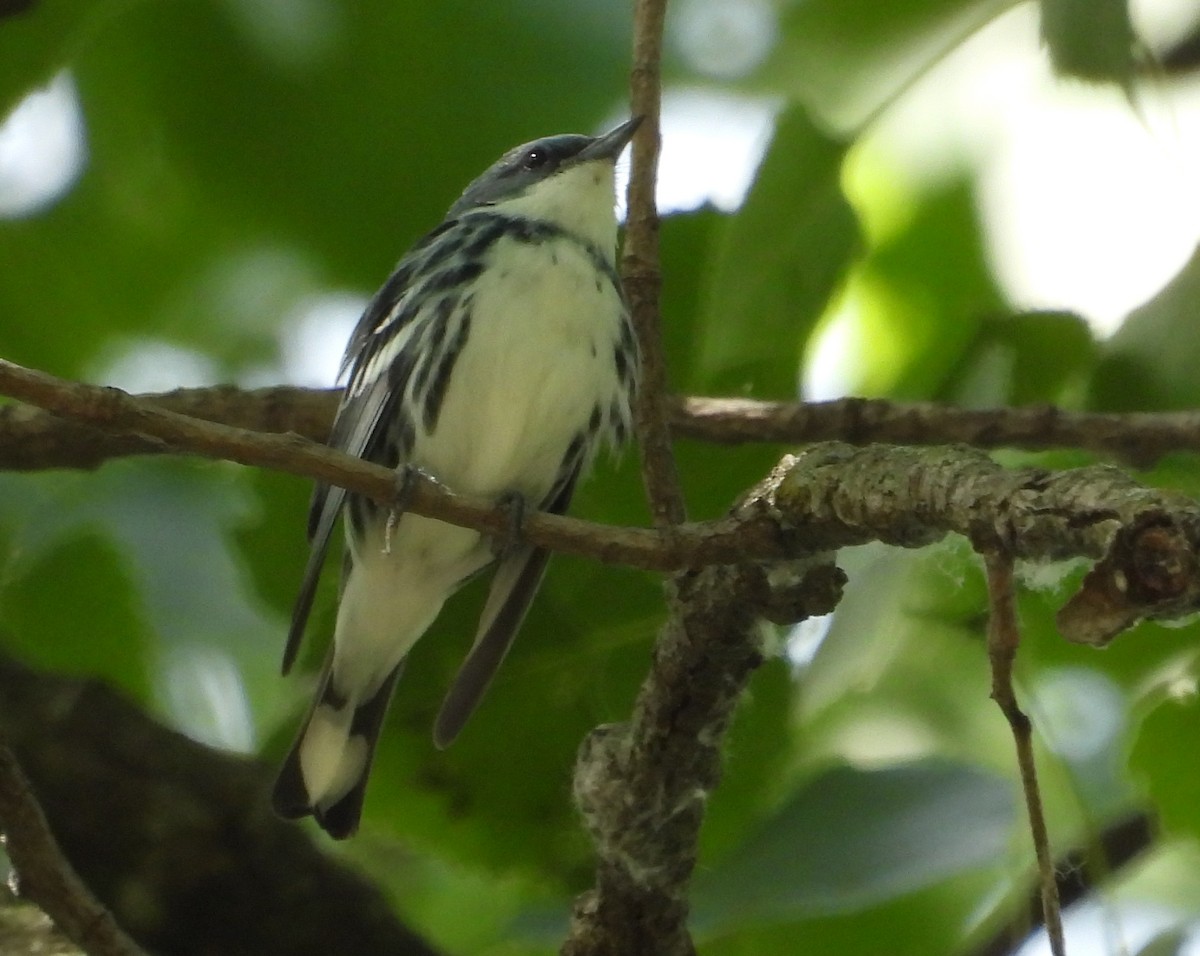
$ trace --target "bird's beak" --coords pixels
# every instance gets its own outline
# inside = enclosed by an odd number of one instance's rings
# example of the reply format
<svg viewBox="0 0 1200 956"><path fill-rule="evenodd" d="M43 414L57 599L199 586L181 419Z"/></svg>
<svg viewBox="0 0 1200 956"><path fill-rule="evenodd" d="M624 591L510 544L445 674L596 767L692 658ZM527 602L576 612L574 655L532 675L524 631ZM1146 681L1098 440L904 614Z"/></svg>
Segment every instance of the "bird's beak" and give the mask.
<svg viewBox="0 0 1200 956"><path fill-rule="evenodd" d="M575 158L576 162L586 162L594 160L605 159L614 162L630 140L642 121L643 116L636 116L605 134L598 137L583 149Z"/></svg>

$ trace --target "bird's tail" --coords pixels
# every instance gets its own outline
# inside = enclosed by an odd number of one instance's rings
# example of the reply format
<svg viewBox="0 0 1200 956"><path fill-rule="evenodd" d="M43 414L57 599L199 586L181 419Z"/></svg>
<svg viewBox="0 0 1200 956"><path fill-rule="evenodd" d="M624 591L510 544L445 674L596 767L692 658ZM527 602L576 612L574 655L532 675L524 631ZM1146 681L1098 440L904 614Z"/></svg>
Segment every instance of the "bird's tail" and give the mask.
<svg viewBox="0 0 1200 956"><path fill-rule="evenodd" d="M277 813L286 818L297 818L312 814L323 829L336 839L346 838L357 830L365 796L365 790L376 745L395 684L403 668L401 661L367 701L347 700L337 694L330 679L331 667L326 667L315 702L282 766L273 791L273 804Z"/></svg>

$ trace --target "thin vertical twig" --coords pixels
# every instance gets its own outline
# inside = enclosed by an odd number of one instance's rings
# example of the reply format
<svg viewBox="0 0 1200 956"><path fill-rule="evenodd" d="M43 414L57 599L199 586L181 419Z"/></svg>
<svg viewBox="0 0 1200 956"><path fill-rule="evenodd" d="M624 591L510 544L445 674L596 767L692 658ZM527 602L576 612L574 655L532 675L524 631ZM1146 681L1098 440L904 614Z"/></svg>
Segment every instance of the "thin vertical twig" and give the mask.
<svg viewBox="0 0 1200 956"><path fill-rule="evenodd" d="M635 0L633 58L631 73L631 111L644 119L633 139L631 171L627 195L627 223L622 265L622 276L641 352L642 370L636 409L637 428L641 451L643 479L655 523L660 529L684 522L686 513L668 428L668 385L661 330L660 296L662 279L659 255L659 220L655 200L658 158L660 149L661 67L666 0Z"/></svg>
<svg viewBox="0 0 1200 956"><path fill-rule="evenodd" d="M1010 725L1015 745L1019 770L1039 872L1044 923L1053 956L1066 956L1066 952L1058 888L1034 757L1031 722L1017 704L1013 681L1013 668L1020 637L1015 608L1012 555L992 550L984 554L989 602L988 651L992 674L992 696Z"/></svg>

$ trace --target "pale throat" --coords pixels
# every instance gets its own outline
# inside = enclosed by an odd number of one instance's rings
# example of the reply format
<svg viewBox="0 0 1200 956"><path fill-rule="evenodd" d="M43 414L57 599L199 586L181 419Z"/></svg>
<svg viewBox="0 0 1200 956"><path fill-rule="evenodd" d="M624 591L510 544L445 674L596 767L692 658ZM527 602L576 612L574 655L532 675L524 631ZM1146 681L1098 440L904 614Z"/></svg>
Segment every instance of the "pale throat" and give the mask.
<svg viewBox="0 0 1200 956"><path fill-rule="evenodd" d="M616 243L615 190L613 165L607 161L593 161L572 167L530 187L520 196L497 203L493 209L533 220L548 222L593 244L607 256L613 255Z"/></svg>

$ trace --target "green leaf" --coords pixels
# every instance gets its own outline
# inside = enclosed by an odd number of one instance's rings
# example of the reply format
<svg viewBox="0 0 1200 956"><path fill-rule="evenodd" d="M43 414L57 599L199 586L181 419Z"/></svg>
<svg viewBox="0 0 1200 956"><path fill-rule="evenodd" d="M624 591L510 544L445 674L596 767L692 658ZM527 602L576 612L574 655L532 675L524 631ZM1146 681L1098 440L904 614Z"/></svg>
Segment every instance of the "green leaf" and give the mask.
<svg viewBox="0 0 1200 956"><path fill-rule="evenodd" d="M920 196L909 221L875 247L854 274L874 292L870 306L864 310L865 344L858 362L862 393L910 400L929 399L939 395L946 386L954 368L963 360L986 317L1007 311L1005 302L987 265L972 187L968 182L956 180Z"/></svg>
<svg viewBox="0 0 1200 956"><path fill-rule="evenodd" d="M1063 403L1078 392L1095 365L1099 349L1086 321L1076 314L1063 312L1035 312L984 318L975 337L942 390L943 396L960 406L973 407L1043 403Z"/></svg>
<svg viewBox="0 0 1200 956"><path fill-rule="evenodd" d="M277 676L279 646L264 639L283 634L283 618L273 619L251 593L228 544L233 524L245 520L250 503L236 478L245 473L233 466L205 462L137 459L110 463L95 473L57 473L0 476L0 521L9 539L9 574L33 583L27 572L79 537L93 536L109 549L95 559L93 571L99 581L112 580L114 564L128 580L139 617L124 636L113 623L111 638L124 640L125 653L149 671L149 686L121 681L140 701L192 735L216 743L248 749L255 741L254 715L268 723L278 710L282 690ZM93 642L92 629L105 613L74 597L75 580L68 578L61 591L54 577L45 579L48 598L62 603L60 621L74 620L75 640L64 645L77 651ZM112 601L120 608L122 590L112 585ZM91 651L80 651L80 659L92 663ZM148 635L139 653L138 634Z"/></svg>
<svg viewBox="0 0 1200 956"><path fill-rule="evenodd" d="M857 221L840 187L840 169L846 146L821 133L801 108L792 108L779 117L774 138L743 207L729 220L717 244L711 264L712 278L697 331L698 376L706 388L741 391L750 388L759 396L794 397L802 348L859 245Z"/></svg>
<svg viewBox="0 0 1200 956"><path fill-rule="evenodd" d="M1187 835L1194 839L1200 839L1200 779L1190 761L1180 759L1179 754L1196 752L1193 748L1200 747L1200 706L1194 696L1166 700L1145 717L1140 726L1130 757L1130 771L1144 782L1165 832L1174 835Z"/></svg>
<svg viewBox="0 0 1200 956"><path fill-rule="evenodd" d="M308 544L306 534L308 509L312 491L311 483L294 476L263 470L255 470L246 476L254 495L254 506L243 515L235 528L234 539L237 543L241 560L259 595L278 611L282 620L290 616L308 556ZM339 537L335 535L333 552L328 559L330 572L324 576L321 594L328 592L329 602L318 600L319 605L332 604L336 594L338 558L336 554Z"/></svg>
<svg viewBox="0 0 1200 956"><path fill-rule="evenodd" d="M1196 253L1164 288L1145 304L1134 310L1102 349L1100 362L1091 392L1090 405L1100 410L1163 410L1191 408L1200 405L1200 377L1195 373L1200 364L1200 337L1193 333L1200 325L1200 253Z"/></svg>
<svg viewBox="0 0 1200 956"><path fill-rule="evenodd" d="M1095 82L1113 82L1126 86L1131 82L1135 65L1135 37L1127 0L1041 0L1041 35L1048 48L1053 69L1059 74Z"/></svg>
<svg viewBox="0 0 1200 956"><path fill-rule="evenodd" d="M1193 935L1190 928L1174 928L1158 934L1145 945L1137 951L1136 956L1180 956L1184 951L1185 944L1189 942Z"/></svg>
<svg viewBox="0 0 1200 956"><path fill-rule="evenodd" d="M704 390L703 378L697 366L697 343L703 316L704 297L707 292L707 271L700 266L712 259L714 246L723 236L730 216L705 207L699 211L673 215L663 218L660 231L660 256L663 281L661 301L662 331L671 387L679 394L697 394Z"/></svg>
<svg viewBox="0 0 1200 956"><path fill-rule="evenodd" d="M696 924L710 931L718 926L791 919L811 914L848 912L913 891L970 870L984 868L1005 851L1016 823L1015 796L1010 782L971 767L939 760L926 760L874 771L836 765L796 794L759 832L718 866L697 876L693 908Z"/></svg>
<svg viewBox="0 0 1200 956"><path fill-rule="evenodd" d="M810 0L789 4L782 21L782 40L756 79L802 102L843 129L859 126L970 35L1013 4L1007 0L892 0L886 4L869 0Z"/></svg>
<svg viewBox="0 0 1200 956"><path fill-rule="evenodd" d="M25 94L49 81L56 72L69 64L72 58L78 55L99 26L109 15L129 6L128 0L35 0L27 10L14 16L0 18L0 119L1 121Z"/></svg>
<svg viewBox="0 0 1200 956"><path fill-rule="evenodd" d="M110 542L100 534L84 532L62 536L56 545L29 563L16 556L19 572L11 579L8 574L0 594L0 627L4 649L33 666L76 675L101 678L145 701L150 695L149 667L153 640L126 566Z"/></svg>
<svg viewBox="0 0 1200 956"><path fill-rule="evenodd" d="M784 956L841 954L852 956L958 956L971 950L963 945L966 934L979 917L977 899L994 897L1004 886L994 871L965 872L927 889L865 909L841 914L825 914L783 922L732 926L719 936L704 935L702 950L706 956L758 956L769 953Z"/></svg>

